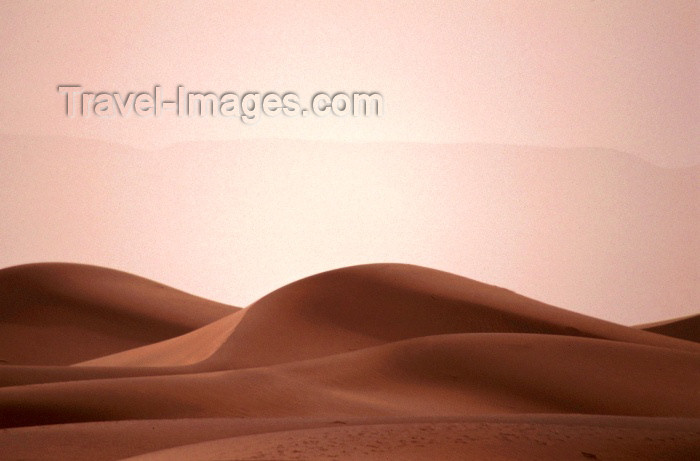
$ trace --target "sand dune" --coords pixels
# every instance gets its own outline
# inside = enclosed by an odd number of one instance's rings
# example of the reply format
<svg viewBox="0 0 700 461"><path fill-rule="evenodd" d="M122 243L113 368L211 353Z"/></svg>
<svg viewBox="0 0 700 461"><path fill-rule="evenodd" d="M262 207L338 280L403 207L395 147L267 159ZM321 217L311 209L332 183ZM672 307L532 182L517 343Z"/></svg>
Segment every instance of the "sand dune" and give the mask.
<svg viewBox="0 0 700 461"><path fill-rule="evenodd" d="M614 324L537 302L503 289L439 271L408 265L382 264L351 267L319 274L285 286L243 309L213 303L131 275L94 267L62 264L38 264L0 270L2 353L10 363L0 368L0 437L14 459L112 459L141 455L154 459L282 458L411 459L463 459L470 456L486 459L544 459L682 459L700 445L700 344L651 331ZM136 441L126 448L120 442L127 437ZM36 342L27 340L29 331L36 332Z"/></svg>
<svg viewBox="0 0 700 461"><path fill-rule="evenodd" d="M650 324L640 325L639 328L652 332L686 340L700 343L700 315L696 315L692 316Z"/></svg>
<svg viewBox="0 0 700 461"><path fill-rule="evenodd" d="M0 359L3 363L21 365L65 365L148 344L181 335L234 312L235 308L199 298L142 278L109 269L73 264L32 264L0 270Z"/></svg>
<svg viewBox="0 0 700 461"><path fill-rule="evenodd" d="M281 288L251 305L230 339L208 360L236 367L260 366L316 357L374 346L408 338L451 333L533 333L592 337L694 351L700 350L698 345L621 326L543 304L506 290L440 271L409 265L377 264L366 266L358 266L319 274Z"/></svg>

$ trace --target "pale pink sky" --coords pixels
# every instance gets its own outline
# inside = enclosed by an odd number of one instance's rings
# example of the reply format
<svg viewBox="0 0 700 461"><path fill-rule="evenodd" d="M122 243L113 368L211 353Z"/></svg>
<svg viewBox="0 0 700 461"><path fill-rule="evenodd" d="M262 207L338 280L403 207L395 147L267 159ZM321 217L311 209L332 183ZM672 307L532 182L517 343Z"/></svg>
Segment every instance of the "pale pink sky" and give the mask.
<svg viewBox="0 0 700 461"><path fill-rule="evenodd" d="M183 139L232 139L245 137L325 138L339 140L412 140L432 142L477 142L574 147L605 147L633 153L661 165L689 165L700 160L699 4L695 1L556 1L540 1L380 2L64 2L3 2L0 8L0 58L2 62L0 127L10 133L49 133L118 140L137 146L157 146ZM67 120L56 85L73 82L95 91L142 91L159 82L166 92L174 92L178 83L197 90L227 91L295 91L307 96L319 91L380 91L385 95L387 111L383 120L317 119L269 119L251 128L228 120L177 120L170 116L154 120Z"/></svg>
<svg viewBox="0 0 700 461"><path fill-rule="evenodd" d="M506 287L567 308L626 323L644 322L698 311L697 169L661 169L699 164L700 156L699 2L689 1L628 1L374 2L84 2L3 2L0 6L0 136L0 266L46 260L76 261L120 268L225 302L244 305L280 285L321 270L365 262L398 261L426 265ZM382 119L263 119L252 127L230 119L126 118L66 119L57 84L79 84L91 91L145 91L157 83L172 94L179 83L193 90L298 92L302 99L318 91L379 91L385 96L386 110ZM235 139L322 139L332 141L388 141L469 144L462 146L290 143L236 144ZM57 135L120 143L80 142L57 138L27 140L6 135ZM175 144L192 139L203 144Z"/></svg>

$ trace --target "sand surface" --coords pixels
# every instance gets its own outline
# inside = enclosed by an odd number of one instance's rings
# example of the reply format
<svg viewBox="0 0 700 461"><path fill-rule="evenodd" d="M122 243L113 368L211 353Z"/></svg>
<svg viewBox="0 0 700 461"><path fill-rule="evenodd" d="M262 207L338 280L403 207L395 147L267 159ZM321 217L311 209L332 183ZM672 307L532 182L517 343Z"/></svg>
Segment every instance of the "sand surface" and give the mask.
<svg viewBox="0 0 700 461"><path fill-rule="evenodd" d="M392 264L357 266L319 274L282 287L243 309L211 302L136 276L97 267L56 263L19 266L0 270L0 440L2 459L388 459L592 459L611 460L692 459L700 450L700 352L696 317L637 327L622 326L547 305L503 289L450 274L416 266Z"/></svg>

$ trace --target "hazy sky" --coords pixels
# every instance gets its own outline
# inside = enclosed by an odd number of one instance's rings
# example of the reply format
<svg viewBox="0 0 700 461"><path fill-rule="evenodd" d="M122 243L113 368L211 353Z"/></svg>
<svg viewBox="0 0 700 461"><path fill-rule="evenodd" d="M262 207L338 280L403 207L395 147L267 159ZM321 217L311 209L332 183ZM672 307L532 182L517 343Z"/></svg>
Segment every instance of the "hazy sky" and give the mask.
<svg viewBox="0 0 700 461"><path fill-rule="evenodd" d="M117 140L137 146L157 146L183 139L259 137L322 138L341 140L404 140L599 147L631 152L662 165L687 165L700 159L699 5L697 1L532 1L388 2L92 2L1 2L0 29L2 72L0 125L5 132L70 134ZM145 91L157 83L173 95L177 83L201 91L294 91L307 96L319 91L380 91L386 98L386 115L382 120L342 119L265 119L252 128L229 119L181 120L169 116L156 119L66 120L56 85L76 83L94 91Z"/></svg>
<svg viewBox="0 0 700 461"><path fill-rule="evenodd" d="M0 266L46 260L76 261L116 267L225 302L244 305L280 285L321 270L365 262L401 261L431 266L506 287L561 306L626 323L642 322L698 311L697 173L657 168L634 159L665 167L696 166L700 160L700 3L693 1L598 1L398 2L19 2L0 2L0 142ZM305 103L315 92L379 91L385 98L383 118L264 118L253 126L223 118L66 118L58 84L80 84L88 91L149 91L157 83L169 97L179 83L191 90L222 92L297 92ZM382 144L360 145L277 143L257 145L210 142L247 138L322 139L332 141L387 141L470 144L463 148ZM56 135L114 142L109 144L56 139L26 141L6 135ZM173 144L192 139L205 144Z"/></svg>

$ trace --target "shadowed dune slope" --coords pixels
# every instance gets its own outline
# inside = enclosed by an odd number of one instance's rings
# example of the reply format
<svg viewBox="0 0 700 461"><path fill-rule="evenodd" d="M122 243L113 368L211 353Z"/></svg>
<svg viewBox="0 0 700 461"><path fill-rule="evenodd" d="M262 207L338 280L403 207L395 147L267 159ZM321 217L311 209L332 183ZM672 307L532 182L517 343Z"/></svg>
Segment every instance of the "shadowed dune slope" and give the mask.
<svg viewBox="0 0 700 461"><path fill-rule="evenodd" d="M650 324L641 325L636 327L644 330L668 336L695 342L700 344L700 314L698 315Z"/></svg>
<svg viewBox="0 0 700 461"><path fill-rule="evenodd" d="M237 308L202 299L140 277L109 269L84 265L60 263L43 263L11 267L0 271L0 360L7 364L24 365L65 365L160 341L187 333L234 312Z"/></svg>

